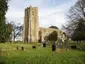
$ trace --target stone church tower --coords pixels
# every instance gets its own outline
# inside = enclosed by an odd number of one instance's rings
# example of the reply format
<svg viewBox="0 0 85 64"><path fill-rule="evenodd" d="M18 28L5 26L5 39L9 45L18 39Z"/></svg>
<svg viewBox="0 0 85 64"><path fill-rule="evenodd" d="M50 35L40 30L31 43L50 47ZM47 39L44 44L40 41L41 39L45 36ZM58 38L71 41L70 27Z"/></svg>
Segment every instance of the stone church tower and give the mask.
<svg viewBox="0 0 85 64"><path fill-rule="evenodd" d="M24 22L24 26L23 39L24 42L38 42L38 33L39 29L38 16L38 9L39 8L35 7L30 6L30 7L25 9L25 13Z"/></svg>

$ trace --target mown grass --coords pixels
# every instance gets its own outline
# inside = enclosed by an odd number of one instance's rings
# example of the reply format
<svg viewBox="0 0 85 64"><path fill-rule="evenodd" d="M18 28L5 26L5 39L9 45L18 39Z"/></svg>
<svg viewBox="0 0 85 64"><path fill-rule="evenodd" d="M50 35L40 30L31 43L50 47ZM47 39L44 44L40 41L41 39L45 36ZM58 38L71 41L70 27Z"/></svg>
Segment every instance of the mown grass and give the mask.
<svg viewBox="0 0 85 64"><path fill-rule="evenodd" d="M51 47L52 46L48 46L45 48L42 47L42 44L9 44L11 43L7 44L0 44L0 49L2 49L1 53L0 51L1 55L0 60L0 64L85 64L85 51L81 51L75 50L63 51L62 53L62 51L58 53L56 52L52 52ZM21 51L21 46L22 46L26 49L23 51ZM36 45L36 49L32 49L32 46L35 45ZM19 50L16 49L17 45L19 48Z"/></svg>

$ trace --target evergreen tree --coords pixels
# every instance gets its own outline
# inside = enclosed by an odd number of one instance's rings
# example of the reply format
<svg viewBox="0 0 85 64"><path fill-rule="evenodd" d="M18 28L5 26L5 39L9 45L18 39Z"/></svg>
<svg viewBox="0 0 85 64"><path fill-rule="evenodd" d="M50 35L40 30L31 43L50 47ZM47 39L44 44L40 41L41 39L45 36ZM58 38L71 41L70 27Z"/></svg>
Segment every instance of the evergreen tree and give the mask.
<svg viewBox="0 0 85 64"><path fill-rule="evenodd" d="M80 41L85 40L85 21L82 19L80 19L78 23L77 27L74 31L74 32L72 36L72 40Z"/></svg>
<svg viewBox="0 0 85 64"><path fill-rule="evenodd" d="M5 15L8 9L8 4L7 6L8 0L0 0L0 42L5 42L6 40L6 31L7 33L6 28L7 26L5 20L5 18L6 20Z"/></svg>
<svg viewBox="0 0 85 64"><path fill-rule="evenodd" d="M57 41L58 37L58 35L56 31L54 31L48 35L47 40L51 41L55 41L53 42Z"/></svg>
<svg viewBox="0 0 85 64"><path fill-rule="evenodd" d="M50 26L49 28L57 29L59 28L55 26Z"/></svg>

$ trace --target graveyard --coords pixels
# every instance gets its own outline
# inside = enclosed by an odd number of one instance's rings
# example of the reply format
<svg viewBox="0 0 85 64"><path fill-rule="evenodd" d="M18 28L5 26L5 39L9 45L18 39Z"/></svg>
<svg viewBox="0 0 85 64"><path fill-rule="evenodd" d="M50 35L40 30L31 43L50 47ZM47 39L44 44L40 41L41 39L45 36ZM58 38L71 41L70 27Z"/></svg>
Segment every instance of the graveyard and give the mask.
<svg viewBox="0 0 85 64"><path fill-rule="evenodd" d="M44 48L42 43L35 43L37 44L33 43L26 44L22 43L23 44L19 43L12 43L14 44L10 43L4 43L6 44L3 43L1 44L0 45L0 64L85 64L85 51L77 49L69 49L71 48L67 49L63 49L65 48L59 49L57 46L55 51L52 51L52 45L50 44L46 44L46 48L45 46ZM36 48L34 47L33 49L33 46L36 46ZM80 44L78 45L83 45L81 44ZM84 45L85 47L85 44L83 44Z"/></svg>
<svg viewBox="0 0 85 64"><path fill-rule="evenodd" d="M85 64L85 0L0 0L0 64Z"/></svg>

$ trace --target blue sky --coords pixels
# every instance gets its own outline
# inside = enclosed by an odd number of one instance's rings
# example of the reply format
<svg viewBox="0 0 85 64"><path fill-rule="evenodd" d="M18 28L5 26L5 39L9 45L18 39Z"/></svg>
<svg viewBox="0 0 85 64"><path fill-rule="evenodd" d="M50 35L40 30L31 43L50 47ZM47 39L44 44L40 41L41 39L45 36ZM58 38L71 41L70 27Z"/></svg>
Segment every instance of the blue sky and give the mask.
<svg viewBox="0 0 85 64"><path fill-rule="evenodd" d="M10 21L8 22L13 21L16 23L20 23L23 24L24 20L24 12L25 8L29 7L30 5L34 7L38 7L38 12L39 10L38 16L39 14L39 20L38 21L41 27L45 27L46 28L52 25L58 26L61 30L62 25L66 23L67 20L66 15L66 14L69 9L77 0L10 0L9 5L8 3L9 7L8 11L6 15L7 21Z"/></svg>

